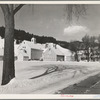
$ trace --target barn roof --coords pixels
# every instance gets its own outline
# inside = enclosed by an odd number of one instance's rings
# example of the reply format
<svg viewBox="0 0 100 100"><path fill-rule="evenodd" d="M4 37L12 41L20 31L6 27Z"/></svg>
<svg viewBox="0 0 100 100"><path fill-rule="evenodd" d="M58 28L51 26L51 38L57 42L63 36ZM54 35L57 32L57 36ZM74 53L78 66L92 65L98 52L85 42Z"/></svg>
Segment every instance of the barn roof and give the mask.
<svg viewBox="0 0 100 100"><path fill-rule="evenodd" d="M53 46L51 49L53 50L56 55L64 55L57 47L56 50Z"/></svg>
<svg viewBox="0 0 100 100"><path fill-rule="evenodd" d="M23 42L27 43L30 48L42 50L44 49L44 46L41 44L37 44L39 43L35 44L29 41L24 40Z"/></svg>
<svg viewBox="0 0 100 100"><path fill-rule="evenodd" d="M50 48L54 51L56 55L61 55L68 56L72 56L72 52L68 49L66 49L62 47L59 45L54 44L52 43L48 43L48 46L45 50L44 48L44 52L49 48ZM56 48L56 49L55 50L55 48Z"/></svg>
<svg viewBox="0 0 100 100"><path fill-rule="evenodd" d="M72 54L72 52L68 49L66 49L58 45L57 46L57 47L63 54L67 56L71 56Z"/></svg>

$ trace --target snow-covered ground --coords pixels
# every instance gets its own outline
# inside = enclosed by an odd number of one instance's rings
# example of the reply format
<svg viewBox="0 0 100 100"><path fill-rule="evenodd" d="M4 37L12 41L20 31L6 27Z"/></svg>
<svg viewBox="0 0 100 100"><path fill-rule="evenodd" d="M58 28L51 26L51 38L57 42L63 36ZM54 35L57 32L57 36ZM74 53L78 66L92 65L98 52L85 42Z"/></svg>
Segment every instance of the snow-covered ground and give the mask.
<svg viewBox="0 0 100 100"><path fill-rule="evenodd" d="M0 86L0 94L46 94L50 93L51 94L58 90L73 84L80 82L80 81L85 79L91 76L95 75L100 72L100 62L50 62L34 61L30 61L18 62L18 60L15 64L16 76L15 78L11 80L8 84L4 86ZM58 69L56 71L43 76L33 79L33 77L40 75L46 72L47 69L52 67L58 67ZM1 84L2 67L2 62L0 62L0 82Z"/></svg>

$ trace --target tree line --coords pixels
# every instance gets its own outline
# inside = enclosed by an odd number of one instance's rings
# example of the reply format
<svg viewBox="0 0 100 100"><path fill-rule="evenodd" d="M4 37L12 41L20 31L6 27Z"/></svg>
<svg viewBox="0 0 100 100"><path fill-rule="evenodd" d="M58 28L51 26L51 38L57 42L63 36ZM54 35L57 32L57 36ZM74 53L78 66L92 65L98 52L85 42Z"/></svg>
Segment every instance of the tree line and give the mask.
<svg viewBox="0 0 100 100"><path fill-rule="evenodd" d="M23 31L25 30L20 30L14 29L14 39L16 40L16 44L20 44L23 40L31 41L32 36L33 37L36 38L36 42L39 43L43 44L46 43L53 43L58 44L65 48L68 48L68 44L70 43L63 41L59 41L54 38L55 37L41 36L35 35L31 33L27 32ZM3 27L0 27L0 35L3 39L4 38L5 32L5 27L1 26Z"/></svg>

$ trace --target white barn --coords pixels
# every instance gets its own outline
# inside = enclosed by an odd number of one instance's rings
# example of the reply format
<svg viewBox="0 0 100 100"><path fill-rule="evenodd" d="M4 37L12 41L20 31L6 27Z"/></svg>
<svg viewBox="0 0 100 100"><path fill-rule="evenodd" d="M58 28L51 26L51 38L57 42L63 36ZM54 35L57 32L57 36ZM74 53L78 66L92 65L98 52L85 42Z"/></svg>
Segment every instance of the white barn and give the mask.
<svg viewBox="0 0 100 100"><path fill-rule="evenodd" d="M43 61L64 61L64 55L59 49L52 47L50 47L46 49L43 53Z"/></svg>
<svg viewBox="0 0 100 100"><path fill-rule="evenodd" d="M18 50L18 54L21 50L22 51L28 55L30 61L31 60L40 60L41 59L44 47L42 44L38 44L34 41L36 40L32 38L31 41L27 41L25 40L19 45Z"/></svg>
<svg viewBox="0 0 100 100"><path fill-rule="evenodd" d="M47 43L45 46L46 49L44 50L43 55L43 60L46 61L73 61L74 59L74 55L72 53L69 49L66 49L58 45L51 43Z"/></svg>

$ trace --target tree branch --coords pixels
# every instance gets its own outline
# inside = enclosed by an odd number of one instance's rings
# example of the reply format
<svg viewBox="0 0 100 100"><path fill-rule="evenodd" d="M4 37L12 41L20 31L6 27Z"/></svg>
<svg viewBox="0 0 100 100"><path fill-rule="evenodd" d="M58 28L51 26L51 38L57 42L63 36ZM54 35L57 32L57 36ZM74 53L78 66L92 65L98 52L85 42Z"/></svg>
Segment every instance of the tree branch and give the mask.
<svg viewBox="0 0 100 100"><path fill-rule="evenodd" d="M14 16L22 7L26 4L20 4L19 6L14 9Z"/></svg>

